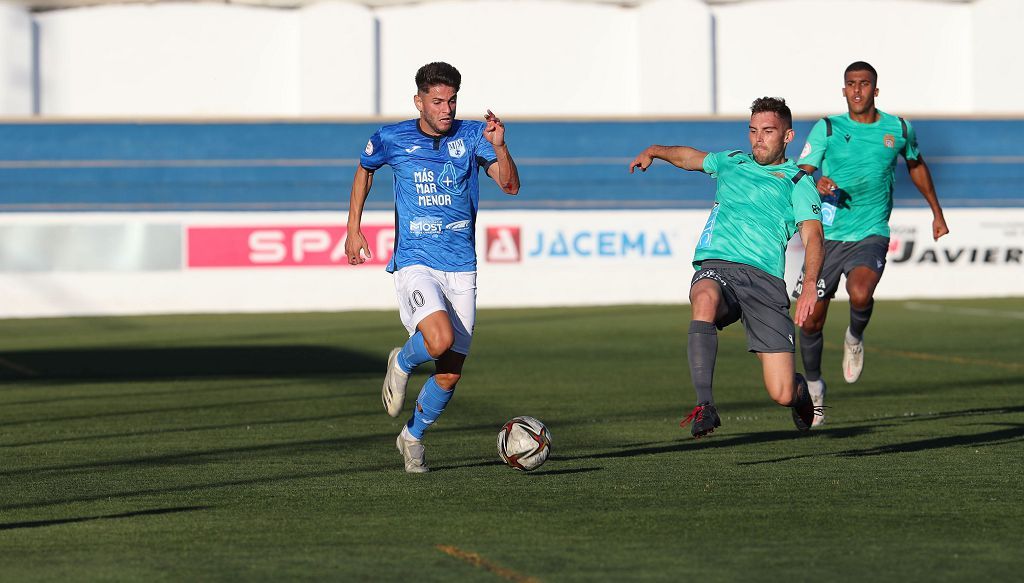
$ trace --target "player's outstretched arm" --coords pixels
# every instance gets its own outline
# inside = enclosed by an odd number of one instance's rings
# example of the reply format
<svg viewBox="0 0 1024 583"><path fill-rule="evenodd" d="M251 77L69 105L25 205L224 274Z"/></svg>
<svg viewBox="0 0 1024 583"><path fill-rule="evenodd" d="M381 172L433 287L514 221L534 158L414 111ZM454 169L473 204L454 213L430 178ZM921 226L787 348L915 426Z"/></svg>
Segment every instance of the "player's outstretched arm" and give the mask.
<svg viewBox="0 0 1024 583"><path fill-rule="evenodd" d="M805 247L804 270L804 282L818 282L824 257L824 240L822 224L817 220L804 220L799 226L801 238ZM812 313L817 301L817 285L803 285L802 291L797 300L794 321L797 326L801 326Z"/></svg>
<svg viewBox="0 0 1024 583"><path fill-rule="evenodd" d="M632 174L637 167L644 173L655 159L661 159L683 169L691 171L703 171L703 164L707 153L688 146L673 146L651 145L639 154L630 164L629 170Z"/></svg>
<svg viewBox="0 0 1024 583"><path fill-rule="evenodd" d="M373 173L358 164L353 181L350 198L349 213L345 249L349 264L355 265L363 263L372 256L365 238L361 232L361 221L364 205L372 185Z"/></svg>
<svg viewBox="0 0 1024 583"><path fill-rule="evenodd" d="M907 165L910 178L927 202L933 213L933 237L936 241L941 237L949 233L944 217L942 209L939 203L930 172L923 158L919 157L915 160L907 160Z"/></svg>
<svg viewBox="0 0 1024 583"><path fill-rule="evenodd" d="M520 180L517 167L504 140L505 127L502 121L492 112L488 109L485 118L487 124L483 131L483 135L493 146L497 160L488 168L487 173L507 195L516 195L520 187Z"/></svg>

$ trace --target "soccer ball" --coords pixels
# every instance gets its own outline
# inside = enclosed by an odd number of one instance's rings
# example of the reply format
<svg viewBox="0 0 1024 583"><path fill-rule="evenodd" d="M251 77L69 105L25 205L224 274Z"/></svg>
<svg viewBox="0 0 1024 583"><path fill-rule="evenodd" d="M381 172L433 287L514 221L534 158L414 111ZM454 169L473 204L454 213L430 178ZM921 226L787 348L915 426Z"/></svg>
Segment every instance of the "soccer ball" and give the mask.
<svg viewBox="0 0 1024 583"><path fill-rule="evenodd" d="M536 418L525 416L518 416L507 422L498 433L497 442L498 451L501 458L508 466L520 471L531 471L542 465L549 456L551 449L551 434L544 424Z"/></svg>

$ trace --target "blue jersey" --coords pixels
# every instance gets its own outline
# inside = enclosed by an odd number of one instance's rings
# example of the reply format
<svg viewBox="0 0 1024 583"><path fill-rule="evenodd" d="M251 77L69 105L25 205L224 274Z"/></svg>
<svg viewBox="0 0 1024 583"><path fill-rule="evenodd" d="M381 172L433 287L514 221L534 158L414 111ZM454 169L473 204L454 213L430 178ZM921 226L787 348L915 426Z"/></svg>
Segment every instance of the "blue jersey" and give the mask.
<svg viewBox="0 0 1024 583"><path fill-rule="evenodd" d="M421 131L417 119L381 127L370 139L360 159L361 167L373 172L386 164L393 168L396 217L394 252L387 268L388 273L412 265L423 265L442 271L464 272L476 270L475 222L479 201L479 168L485 171L497 159L492 144L483 137L484 122L455 120L447 134L439 137L429 136Z"/></svg>

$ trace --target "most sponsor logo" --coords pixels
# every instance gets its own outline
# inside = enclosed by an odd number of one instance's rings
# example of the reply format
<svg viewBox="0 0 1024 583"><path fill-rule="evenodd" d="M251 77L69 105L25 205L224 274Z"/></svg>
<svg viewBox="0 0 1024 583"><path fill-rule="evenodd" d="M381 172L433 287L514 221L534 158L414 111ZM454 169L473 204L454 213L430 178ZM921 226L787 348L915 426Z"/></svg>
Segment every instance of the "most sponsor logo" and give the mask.
<svg viewBox="0 0 1024 583"><path fill-rule="evenodd" d="M443 229L443 222L441 218L437 217L419 217L410 221L409 228L409 232L414 236L437 236L441 234Z"/></svg>
<svg viewBox="0 0 1024 583"><path fill-rule="evenodd" d="M277 226L243 227L195 226L187 228L188 268L279 267L318 267L331 266L354 267L349 265L344 247L347 231L346 227L309 225L305 226ZM372 256L363 265L384 265L389 261L394 245L394 226L363 225L362 232L369 245Z"/></svg>

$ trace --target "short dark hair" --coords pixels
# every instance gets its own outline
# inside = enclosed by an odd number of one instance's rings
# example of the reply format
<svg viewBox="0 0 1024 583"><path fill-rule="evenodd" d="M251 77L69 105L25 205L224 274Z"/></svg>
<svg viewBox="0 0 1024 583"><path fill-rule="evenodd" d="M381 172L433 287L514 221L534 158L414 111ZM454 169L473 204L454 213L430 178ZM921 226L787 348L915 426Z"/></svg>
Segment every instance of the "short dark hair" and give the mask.
<svg viewBox="0 0 1024 583"><path fill-rule="evenodd" d="M870 73L873 79L873 85L877 85L878 74L874 67L868 63L863 61L856 61L849 65L844 72L844 80L846 74L855 71L866 71Z"/></svg>
<svg viewBox="0 0 1024 583"><path fill-rule="evenodd" d="M452 87L456 93L459 91L461 82L461 75L455 67L445 62L431 62L421 67L417 72L415 77L415 81L418 91L422 93L427 93L433 85L442 85Z"/></svg>
<svg viewBox="0 0 1024 583"><path fill-rule="evenodd" d="M776 97L769 97L765 96L754 100L751 106L751 115L766 112L776 113L785 125L785 129L792 129L792 114L790 108L787 106L784 98Z"/></svg>

